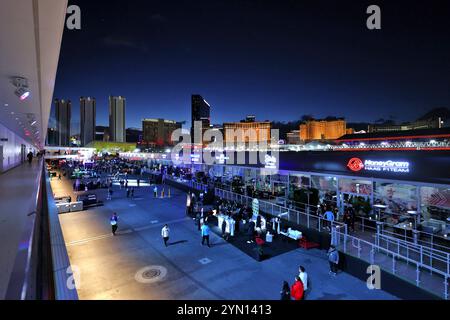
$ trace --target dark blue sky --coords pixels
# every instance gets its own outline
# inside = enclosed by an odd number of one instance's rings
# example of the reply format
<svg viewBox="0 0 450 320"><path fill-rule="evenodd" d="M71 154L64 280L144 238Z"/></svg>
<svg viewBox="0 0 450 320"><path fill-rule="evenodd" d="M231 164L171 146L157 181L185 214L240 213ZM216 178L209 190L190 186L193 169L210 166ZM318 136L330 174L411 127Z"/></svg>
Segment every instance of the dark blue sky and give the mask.
<svg viewBox="0 0 450 320"><path fill-rule="evenodd" d="M257 118L284 121L296 120L306 113L316 117L343 116L350 121L374 121L380 118L392 118L398 121L413 120L435 106L450 107L450 7L447 1L311 1L204 0L174 1L129 0L89 1L74 0L69 3L80 5L82 12L82 30L76 32L65 29L54 97L73 99L73 122L79 122L79 96L93 96L97 98L97 123L107 125L107 98L109 94L126 96L127 100L127 127L140 127L142 117L158 117L190 122L190 94L200 93L212 106L211 123L240 120L247 114L255 114ZM371 31L366 28L366 6L376 3L381 6L382 14L382 30Z"/></svg>

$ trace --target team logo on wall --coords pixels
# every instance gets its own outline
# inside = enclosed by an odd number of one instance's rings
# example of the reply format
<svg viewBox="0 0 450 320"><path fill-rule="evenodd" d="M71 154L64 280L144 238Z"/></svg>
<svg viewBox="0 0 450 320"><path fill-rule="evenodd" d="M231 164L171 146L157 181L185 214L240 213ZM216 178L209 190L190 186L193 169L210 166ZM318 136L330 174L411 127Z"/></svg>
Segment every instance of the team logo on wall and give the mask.
<svg viewBox="0 0 450 320"><path fill-rule="evenodd" d="M363 169L364 168L364 164L362 160L358 158L351 158L348 163L347 166L349 169L355 172L357 172Z"/></svg>
<svg viewBox="0 0 450 320"><path fill-rule="evenodd" d="M366 171L390 172L399 173L410 173L410 163L406 161L399 161L385 160L387 161L365 159L364 161L359 158L355 158L351 158L348 162L347 166L350 170L354 172L358 172L364 169Z"/></svg>

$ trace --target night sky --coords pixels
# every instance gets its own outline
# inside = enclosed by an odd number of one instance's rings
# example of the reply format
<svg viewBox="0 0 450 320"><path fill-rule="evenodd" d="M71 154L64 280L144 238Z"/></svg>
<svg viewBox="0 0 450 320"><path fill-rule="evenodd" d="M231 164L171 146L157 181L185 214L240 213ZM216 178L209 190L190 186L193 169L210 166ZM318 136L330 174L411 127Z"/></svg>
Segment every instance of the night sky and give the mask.
<svg viewBox="0 0 450 320"><path fill-rule="evenodd" d="M97 124L107 125L107 99L109 95L121 95L127 98L127 127L141 127L141 118L163 118L190 122L190 94L201 94L211 105L211 122L237 121L252 113L262 120L293 121L308 113L316 117L343 116L352 122L375 121L380 118L407 121L415 119L434 107L450 107L450 1L358 1L354 0L326 1L197 0L181 1L122 0L94 1L73 0L68 3L80 5L82 13L82 31L65 29L54 96L73 100L73 121L76 127L79 121L79 96L94 96L97 100ZM371 31L366 28L366 8L371 4L380 5L382 13L382 30Z"/></svg>

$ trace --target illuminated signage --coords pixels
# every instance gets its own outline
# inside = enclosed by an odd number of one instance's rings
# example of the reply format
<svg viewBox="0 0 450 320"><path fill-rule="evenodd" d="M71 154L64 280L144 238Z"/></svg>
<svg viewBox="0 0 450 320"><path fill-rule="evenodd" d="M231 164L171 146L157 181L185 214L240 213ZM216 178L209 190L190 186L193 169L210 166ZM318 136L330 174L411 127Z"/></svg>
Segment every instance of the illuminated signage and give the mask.
<svg viewBox="0 0 450 320"><path fill-rule="evenodd" d="M220 155L215 157L215 158L218 162L220 164L224 164L226 159L227 161L229 158L230 157L223 155L225 154L220 154Z"/></svg>
<svg viewBox="0 0 450 320"><path fill-rule="evenodd" d="M395 161L389 160L385 161L377 160L373 160L367 159L363 161L358 158L351 158L348 163L347 166L349 169L355 172L358 172L362 170L371 171L385 172L404 173L410 173L410 163L406 161Z"/></svg>
<svg viewBox="0 0 450 320"><path fill-rule="evenodd" d="M274 156L273 156L266 154L265 157L265 168L268 169L277 169L277 158Z"/></svg>
<svg viewBox="0 0 450 320"><path fill-rule="evenodd" d="M357 172L363 169L364 167L364 165L361 159L357 158L354 158L350 159L347 165L347 167L351 170L355 172Z"/></svg>

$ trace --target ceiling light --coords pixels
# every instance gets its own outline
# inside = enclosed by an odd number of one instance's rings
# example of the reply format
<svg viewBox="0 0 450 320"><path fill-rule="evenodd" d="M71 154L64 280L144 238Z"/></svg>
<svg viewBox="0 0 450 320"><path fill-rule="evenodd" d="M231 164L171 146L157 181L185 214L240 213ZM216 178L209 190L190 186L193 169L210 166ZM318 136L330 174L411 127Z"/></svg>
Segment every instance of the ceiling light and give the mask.
<svg viewBox="0 0 450 320"><path fill-rule="evenodd" d="M14 78L13 79L13 83L16 88L15 93L19 98L22 102L30 96L30 92L28 88L28 81L26 78L20 77L16 77Z"/></svg>
<svg viewBox="0 0 450 320"><path fill-rule="evenodd" d="M27 88L19 87L15 92L16 96L17 95L21 101L23 101L29 97L30 93Z"/></svg>

